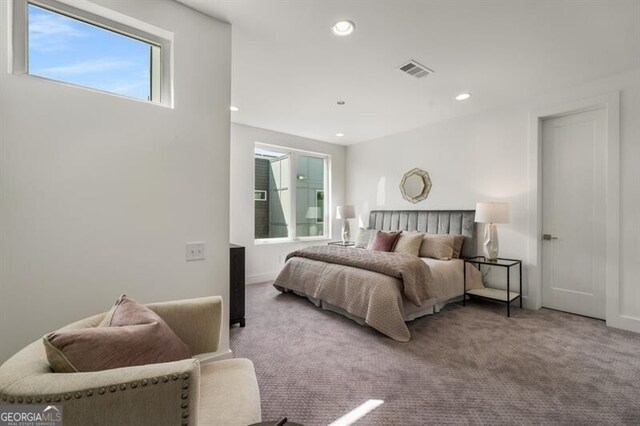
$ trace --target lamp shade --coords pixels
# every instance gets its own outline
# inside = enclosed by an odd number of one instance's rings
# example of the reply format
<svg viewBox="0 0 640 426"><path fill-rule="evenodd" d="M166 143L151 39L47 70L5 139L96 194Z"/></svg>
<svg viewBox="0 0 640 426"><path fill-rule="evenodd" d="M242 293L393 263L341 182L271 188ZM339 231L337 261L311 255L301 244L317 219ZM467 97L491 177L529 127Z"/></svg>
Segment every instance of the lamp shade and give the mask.
<svg viewBox="0 0 640 426"><path fill-rule="evenodd" d="M355 207L351 205L346 205L344 206L338 206L337 209L337 214L336 218L339 219L351 219L356 217L355 212Z"/></svg>
<svg viewBox="0 0 640 426"><path fill-rule="evenodd" d="M507 202L478 202L476 205L475 222L482 223L509 223L509 207Z"/></svg>

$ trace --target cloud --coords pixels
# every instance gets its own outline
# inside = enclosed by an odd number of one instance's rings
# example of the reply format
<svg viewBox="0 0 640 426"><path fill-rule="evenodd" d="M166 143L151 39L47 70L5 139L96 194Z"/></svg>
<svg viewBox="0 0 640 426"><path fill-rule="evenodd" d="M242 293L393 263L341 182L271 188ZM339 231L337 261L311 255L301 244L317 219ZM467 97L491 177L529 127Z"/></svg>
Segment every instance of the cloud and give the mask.
<svg viewBox="0 0 640 426"><path fill-rule="evenodd" d="M85 36L85 34L74 21L69 18L35 8L30 10L29 17L29 48L47 52L63 50L67 49L70 40Z"/></svg>
<svg viewBox="0 0 640 426"><path fill-rule="evenodd" d="M98 73L110 71L126 69L132 66L132 62L116 59L96 59L98 60L93 60L74 63L66 65L44 68L37 71L40 74L61 76L70 75L78 75L90 73Z"/></svg>

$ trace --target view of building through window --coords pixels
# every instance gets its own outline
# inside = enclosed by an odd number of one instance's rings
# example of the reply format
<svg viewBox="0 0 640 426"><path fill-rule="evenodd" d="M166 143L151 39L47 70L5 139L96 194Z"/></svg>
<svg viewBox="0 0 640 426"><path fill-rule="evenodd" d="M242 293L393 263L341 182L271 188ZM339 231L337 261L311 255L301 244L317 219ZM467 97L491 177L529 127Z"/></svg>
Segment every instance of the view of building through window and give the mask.
<svg viewBox="0 0 640 426"><path fill-rule="evenodd" d="M152 51L158 47L131 37L123 35L29 3L28 8L28 73L33 75L76 85L105 91L144 100L152 100L151 80L152 76Z"/></svg>
<svg viewBox="0 0 640 426"><path fill-rule="evenodd" d="M326 205L327 163L326 157L296 151L256 145L255 152L255 239L314 237L326 235L325 218L328 214ZM295 222L295 227L289 225Z"/></svg>

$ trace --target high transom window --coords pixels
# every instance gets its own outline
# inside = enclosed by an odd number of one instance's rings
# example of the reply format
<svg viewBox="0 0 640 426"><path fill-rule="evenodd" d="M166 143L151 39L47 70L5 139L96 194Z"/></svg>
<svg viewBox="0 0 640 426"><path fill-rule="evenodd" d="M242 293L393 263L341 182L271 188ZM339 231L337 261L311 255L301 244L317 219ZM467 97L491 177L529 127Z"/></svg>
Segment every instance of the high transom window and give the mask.
<svg viewBox="0 0 640 426"><path fill-rule="evenodd" d="M45 79L165 105L171 105L170 75L170 40L148 31L154 27L137 21L129 17L122 17L115 12L87 3L96 10L83 10L57 0L16 0L14 15L14 71ZM127 23L120 22L118 18Z"/></svg>

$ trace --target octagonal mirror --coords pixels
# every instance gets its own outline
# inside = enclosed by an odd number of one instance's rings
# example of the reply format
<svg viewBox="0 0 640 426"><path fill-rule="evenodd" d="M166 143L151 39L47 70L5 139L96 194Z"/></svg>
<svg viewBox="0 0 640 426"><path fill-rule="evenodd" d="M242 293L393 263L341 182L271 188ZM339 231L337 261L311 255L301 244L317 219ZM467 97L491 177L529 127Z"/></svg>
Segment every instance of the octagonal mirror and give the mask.
<svg viewBox="0 0 640 426"><path fill-rule="evenodd" d="M415 168L404 174L400 183L400 187L401 193L404 199L413 203L416 203L427 198L432 186L428 172L418 168Z"/></svg>

